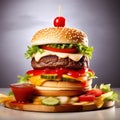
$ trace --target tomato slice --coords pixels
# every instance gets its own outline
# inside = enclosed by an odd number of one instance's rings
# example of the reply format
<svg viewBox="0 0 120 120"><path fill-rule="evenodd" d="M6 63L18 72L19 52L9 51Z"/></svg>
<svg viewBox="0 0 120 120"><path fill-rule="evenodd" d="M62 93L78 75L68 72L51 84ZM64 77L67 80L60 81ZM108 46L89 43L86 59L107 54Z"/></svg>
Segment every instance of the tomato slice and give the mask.
<svg viewBox="0 0 120 120"><path fill-rule="evenodd" d="M72 77L76 78L80 77L84 77L86 72L87 72L87 69L75 70L71 70L64 68L60 68L52 69L46 68L44 69L34 70L30 70L26 72L26 74L36 76L36 75L40 75L44 73L45 74L56 74L60 77L62 77L63 74L66 74Z"/></svg>
<svg viewBox="0 0 120 120"><path fill-rule="evenodd" d="M81 82L81 86L84 87L86 87L87 83L87 81L83 81L85 82Z"/></svg>
<svg viewBox="0 0 120 120"><path fill-rule="evenodd" d="M86 72L87 74L88 68L85 68L83 69L78 70L80 76L85 74Z"/></svg>
<svg viewBox="0 0 120 120"><path fill-rule="evenodd" d="M79 77L79 72L78 71L70 70L69 70L67 74L68 75L76 78Z"/></svg>
<svg viewBox="0 0 120 120"><path fill-rule="evenodd" d="M80 102L85 101L89 101L90 102L95 100L95 96L93 95L81 95L80 97L79 95L79 100Z"/></svg>
<svg viewBox="0 0 120 120"><path fill-rule="evenodd" d="M97 97L102 95L103 93L103 91L99 89L95 88L97 89L93 89L87 92L87 95L95 95Z"/></svg>
<svg viewBox="0 0 120 120"><path fill-rule="evenodd" d="M58 74L59 77L62 77L62 75L67 73L69 71L67 69L63 68L56 68L54 72L57 74Z"/></svg>
<svg viewBox="0 0 120 120"><path fill-rule="evenodd" d="M77 49L75 47L71 48L65 48L63 49L59 48L55 48L44 45L42 45L41 48L47 50L55 52L69 53L77 53Z"/></svg>
<svg viewBox="0 0 120 120"><path fill-rule="evenodd" d="M69 70L67 73L67 75L69 75L76 78L81 76L85 75L85 73L89 70L87 69L81 69L79 70Z"/></svg>
<svg viewBox="0 0 120 120"><path fill-rule="evenodd" d="M67 73L68 70L64 68L60 68L52 69L46 68L44 69L34 70L30 70L26 72L26 74L35 76L36 75L41 75L42 73L49 74L58 74L58 76L63 76L61 75Z"/></svg>
<svg viewBox="0 0 120 120"><path fill-rule="evenodd" d="M43 70L30 70L26 72L26 74L36 76L34 75L39 75L43 73Z"/></svg>

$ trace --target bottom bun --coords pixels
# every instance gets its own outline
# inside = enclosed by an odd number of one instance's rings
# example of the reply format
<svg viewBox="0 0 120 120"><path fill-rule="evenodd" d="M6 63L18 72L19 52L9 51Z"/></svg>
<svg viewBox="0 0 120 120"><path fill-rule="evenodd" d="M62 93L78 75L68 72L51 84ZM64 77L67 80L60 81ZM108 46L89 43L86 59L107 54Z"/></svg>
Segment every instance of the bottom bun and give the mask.
<svg viewBox="0 0 120 120"><path fill-rule="evenodd" d="M41 86L36 86L36 91L37 89L36 93L37 95L46 96L78 96L85 93L87 91L91 89L91 86L83 87L85 88L79 87L73 87L75 86L71 87L58 87L60 88L54 87L41 87L43 86L39 87Z"/></svg>
<svg viewBox="0 0 120 120"><path fill-rule="evenodd" d="M114 106L115 102L113 101L105 102L101 108L97 108L95 104L94 103L82 105L78 103L78 104L61 105L53 106L38 105L32 104L26 104L14 102L12 102L8 101L10 102L5 102L4 105L5 107L17 110L27 111L40 112L54 112L52 113L57 112L76 112L89 111L96 110L100 109L107 108Z"/></svg>
<svg viewBox="0 0 120 120"><path fill-rule="evenodd" d="M86 92L86 88L82 89L78 88L71 88L73 89L67 88L60 88L62 89L58 88L54 88L42 87L36 87L37 91L37 94L43 96L77 96L85 93Z"/></svg>

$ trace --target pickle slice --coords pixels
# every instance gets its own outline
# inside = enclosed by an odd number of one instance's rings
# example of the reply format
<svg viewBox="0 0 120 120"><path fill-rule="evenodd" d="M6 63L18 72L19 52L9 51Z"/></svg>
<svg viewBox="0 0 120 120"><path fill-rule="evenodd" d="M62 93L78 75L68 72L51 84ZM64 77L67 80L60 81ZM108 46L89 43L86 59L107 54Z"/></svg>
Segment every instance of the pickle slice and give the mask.
<svg viewBox="0 0 120 120"><path fill-rule="evenodd" d="M77 80L72 77L65 74L62 76L62 80L65 81L75 82Z"/></svg>
<svg viewBox="0 0 120 120"><path fill-rule="evenodd" d="M49 97L42 99L42 101L41 101L43 105L52 106L54 106L60 104L60 103L59 99L58 99L54 97Z"/></svg>
<svg viewBox="0 0 120 120"><path fill-rule="evenodd" d="M65 81L75 82L76 81L84 82L88 80L88 77L86 76L81 76L77 78L75 78L71 76L64 74L62 76L62 80Z"/></svg>
<svg viewBox="0 0 120 120"><path fill-rule="evenodd" d="M51 80L58 79L58 75L56 74L41 74L41 78L47 79Z"/></svg>

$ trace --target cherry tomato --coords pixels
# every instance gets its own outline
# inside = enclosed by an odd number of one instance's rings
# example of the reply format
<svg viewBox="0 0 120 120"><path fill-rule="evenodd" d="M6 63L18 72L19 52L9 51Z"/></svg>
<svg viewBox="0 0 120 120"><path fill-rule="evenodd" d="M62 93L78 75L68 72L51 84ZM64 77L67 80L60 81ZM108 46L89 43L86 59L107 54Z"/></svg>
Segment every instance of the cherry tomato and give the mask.
<svg viewBox="0 0 120 120"><path fill-rule="evenodd" d="M95 100L95 96L93 95L81 95L80 97L79 95L79 99L80 103L82 101L89 101L90 102Z"/></svg>
<svg viewBox="0 0 120 120"><path fill-rule="evenodd" d="M57 17L54 19L54 26L57 27L64 27L65 25L65 18L61 16Z"/></svg>
<svg viewBox="0 0 120 120"><path fill-rule="evenodd" d="M97 97L102 95L103 93L103 91L99 89L95 88L97 89L93 89L87 92L87 95L95 95Z"/></svg>
<svg viewBox="0 0 120 120"><path fill-rule="evenodd" d="M41 48L47 50L55 52L70 53L77 53L77 49L75 47L71 48L63 48L65 49L57 48L49 47L45 45L41 46Z"/></svg>

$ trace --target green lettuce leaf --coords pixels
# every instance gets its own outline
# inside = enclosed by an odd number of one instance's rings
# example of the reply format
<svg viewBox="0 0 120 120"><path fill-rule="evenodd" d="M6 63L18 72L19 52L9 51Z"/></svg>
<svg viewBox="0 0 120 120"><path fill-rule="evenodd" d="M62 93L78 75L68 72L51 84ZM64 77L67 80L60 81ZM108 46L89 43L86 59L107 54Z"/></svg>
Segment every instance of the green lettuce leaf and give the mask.
<svg viewBox="0 0 120 120"><path fill-rule="evenodd" d="M30 75L25 74L24 76L17 76L18 80L18 83L23 83L28 82L28 79L32 76Z"/></svg>
<svg viewBox="0 0 120 120"><path fill-rule="evenodd" d="M9 91L8 95L10 96L14 96L13 92L11 91Z"/></svg>
<svg viewBox="0 0 120 120"><path fill-rule="evenodd" d="M93 47L88 47L80 43L76 44L52 44L46 45L50 47L63 49L66 48L72 48L73 46L77 48L78 52L79 53L87 55L89 58L92 58Z"/></svg>
<svg viewBox="0 0 120 120"><path fill-rule="evenodd" d="M28 59L32 57L33 55L34 54L38 52L42 53L41 54L45 51L44 50L39 48L39 46L31 46L33 47L28 46L27 48L28 48L25 54L25 58Z"/></svg>
<svg viewBox="0 0 120 120"><path fill-rule="evenodd" d="M89 79L92 79L99 78L93 74L92 73L88 71L87 73L89 77Z"/></svg>
<svg viewBox="0 0 120 120"><path fill-rule="evenodd" d="M56 48L62 49L67 48L71 48L75 45L73 44L50 44L46 46Z"/></svg>
<svg viewBox="0 0 120 120"><path fill-rule="evenodd" d="M114 90L112 94L113 95L106 97L104 101L120 101L118 99L118 95Z"/></svg>
<svg viewBox="0 0 120 120"><path fill-rule="evenodd" d="M79 54L80 53L86 55L90 58L92 58L93 48L94 47L89 47L79 43L77 44L51 44L47 45L47 46L55 48L63 49L68 48L72 48L73 46L77 48ZM41 55L44 51L44 50L40 48L40 47L36 45L37 46L31 46L33 47L28 46L27 48L28 48L25 54L25 58L28 59L32 57L34 53L35 54L37 54L35 53L40 52Z"/></svg>
<svg viewBox="0 0 120 120"><path fill-rule="evenodd" d="M111 85L110 84L106 84L105 86L105 84L101 84L100 87L100 88L103 92L107 93L112 91L112 95L106 97L105 100L106 101L118 101L118 94L110 88Z"/></svg>
<svg viewBox="0 0 120 120"><path fill-rule="evenodd" d="M110 84L106 84L105 86L105 84L101 84L100 87L100 89L104 92L110 92L111 90L110 86L112 86Z"/></svg>
<svg viewBox="0 0 120 120"><path fill-rule="evenodd" d="M93 47L89 47L84 45L80 43L77 44L77 48L79 52L79 53L87 55L89 58L92 58L92 54L94 49Z"/></svg>

